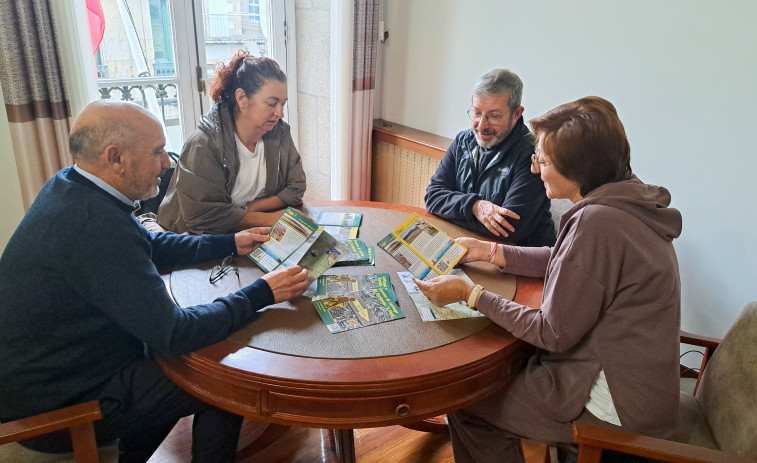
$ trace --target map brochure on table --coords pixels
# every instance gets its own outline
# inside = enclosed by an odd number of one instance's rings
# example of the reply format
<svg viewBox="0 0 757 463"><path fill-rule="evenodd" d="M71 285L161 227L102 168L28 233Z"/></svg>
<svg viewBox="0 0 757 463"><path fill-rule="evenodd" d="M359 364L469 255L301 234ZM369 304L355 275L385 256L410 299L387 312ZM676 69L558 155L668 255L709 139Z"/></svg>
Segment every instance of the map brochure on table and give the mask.
<svg viewBox="0 0 757 463"><path fill-rule="evenodd" d="M436 305L423 295L413 281L411 272L397 272L401 280L417 309L423 322L466 318L483 317L484 315L477 311L468 308L467 304L463 302L456 302L441 307ZM448 274L459 276L462 278L470 281L470 278L464 273L462 269L455 268Z"/></svg>
<svg viewBox="0 0 757 463"><path fill-rule="evenodd" d="M382 273L380 274L350 275L323 275L319 277L317 281L316 298L320 298L340 296L353 292L366 289L381 288L385 288L393 290L389 273Z"/></svg>
<svg viewBox="0 0 757 463"><path fill-rule="evenodd" d="M331 333L336 333L364 327L370 325L399 319L406 317L396 303L397 297L393 290L386 288L373 288L350 293L340 296L314 300L313 302L321 318Z"/></svg>
<svg viewBox="0 0 757 463"><path fill-rule="evenodd" d="M366 245L362 240L356 238L354 239L350 239L345 242L349 249L349 252L334 265L336 266L367 265L374 265L373 254L373 248Z"/></svg>
<svg viewBox="0 0 757 463"><path fill-rule="evenodd" d="M349 239L357 238L359 228L357 227L335 226L327 225L325 226L319 226L319 230L325 231L340 241L345 241Z"/></svg>
<svg viewBox="0 0 757 463"><path fill-rule="evenodd" d="M348 247L325 232L317 232L318 226L305 216L293 208L287 208L271 229L270 240L258 246L247 256L252 260L266 273L273 271L280 267L288 267L294 265L299 265L308 270L308 282L312 283L338 260L349 252Z"/></svg>
<svg viewBox="0 0 757 463"><path fill-rule="evenodd" d="M391 255L416 277L422 280L426 280L448 273L468 250L415 212L410 217L388 235L378 242L378 246Z"/></svg>
<svg viewBox="0 0 757 463"><path fill-rule="evenodd" d="M355 227L359 227L363 216L363 213L349 212L332 212L324 211L317 214L315 221L318 225L325 226Z"/></svg>

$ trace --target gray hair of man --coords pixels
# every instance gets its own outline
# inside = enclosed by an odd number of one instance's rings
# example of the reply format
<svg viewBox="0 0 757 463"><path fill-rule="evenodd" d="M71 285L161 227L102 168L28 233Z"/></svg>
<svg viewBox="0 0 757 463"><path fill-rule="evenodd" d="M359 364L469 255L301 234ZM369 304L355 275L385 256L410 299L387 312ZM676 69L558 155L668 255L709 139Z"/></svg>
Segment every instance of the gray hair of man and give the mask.
<svg viewBox="0 0 757 463"><path fill-rule="evenodd" d="M473 94L480 96L495 96L505 94L509 94L509 101L508 105L511 111L515 110L521 105L521 101L523 89L523 84L518 75L511 71L506 69L495 69L482 76L473 88Z"/></svg>
<svg viewBox="0 0 757 463"><path fill-rule="evenodd" d="M133 145L135 137L135 130L127 121L106 117L99 118L97 124L91 124L79 128L70 134L69 141L69 151L75 161L94 161L102 154L107 146L114 144L124 146Z"/></svg>

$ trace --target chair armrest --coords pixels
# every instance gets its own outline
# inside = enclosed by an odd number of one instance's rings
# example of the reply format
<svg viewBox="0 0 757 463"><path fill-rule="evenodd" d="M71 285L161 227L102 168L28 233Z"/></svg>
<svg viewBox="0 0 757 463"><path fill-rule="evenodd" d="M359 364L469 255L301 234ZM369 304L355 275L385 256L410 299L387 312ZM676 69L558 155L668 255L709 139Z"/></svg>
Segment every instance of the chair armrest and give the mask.
<svg viewBox="0 0 757 463"><path fill-rule="evenodd" d="M703 373L709 360L712 356L715 350L721 343L722 339L707 337L679 330L680 342L682 343L705 347L694 390L696 392L702 379Z"/></svg>
<svg viewBox="0 0 757 463"><path fill-rule="evenodd" d="M718 347L722 340L723 339L708 337L680 330L680 342L682 343L694 345L714 350Z"/></svg>
<svg viewBox="0 0 757 463"><path fill-rule="evenodd" d="M603 449L635 455L670 462L685 463L755 463L757 460L702 447L618 431L581 423L574 423L573 427L574 439L579 445L579 452L578 463L598 463Z"/></svg>
<svg viewBox="0 0 757 463"><path fill-rule="evenodd" d="M0 424L0 445L26 439L56 431L94 422L102 417L98 401L92 401L85 403L65 408L6 423Z"/></svg>

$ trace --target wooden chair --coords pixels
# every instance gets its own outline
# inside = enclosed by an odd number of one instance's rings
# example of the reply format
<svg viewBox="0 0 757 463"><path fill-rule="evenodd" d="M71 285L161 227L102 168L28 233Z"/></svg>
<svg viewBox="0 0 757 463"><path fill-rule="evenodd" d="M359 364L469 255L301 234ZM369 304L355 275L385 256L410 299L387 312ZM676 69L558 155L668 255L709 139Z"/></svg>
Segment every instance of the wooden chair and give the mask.
<svg viewBox="0 0 757 463"><path fill-rule="evenodd" d="M98 451L95 438L93 422L101 418L101 412L97 401L93 401L6 423L0 424L0 445L19 441L56 431L70 429L74 458L77 463L99 462Z"/></svg>
<svg viewBox="0 0 757 463"><path fill-rule="evenodd" d="M704 356L698 377L694 395L681 394L678 429L675 441L662 440L578 423L574 424L574 437L579 446L578 463L596 463L600 461L603 449L670 462L721 462L726 463L757 462L757 302L750 302L743 310L722 341L682 332L680 342L705 347Z"/></svg>

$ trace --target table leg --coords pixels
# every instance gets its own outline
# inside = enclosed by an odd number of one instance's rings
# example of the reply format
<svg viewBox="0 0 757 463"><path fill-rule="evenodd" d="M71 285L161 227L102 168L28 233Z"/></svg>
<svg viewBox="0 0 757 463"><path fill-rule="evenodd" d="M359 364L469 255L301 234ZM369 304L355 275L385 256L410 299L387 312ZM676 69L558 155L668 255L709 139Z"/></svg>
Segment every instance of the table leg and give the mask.
<svg viewBox="0 0 757 463"><path fill-rule="evenodd" d="M356 463L354 440L354 434L352 429L335 429L336 452L340 463Z"/></svg>

